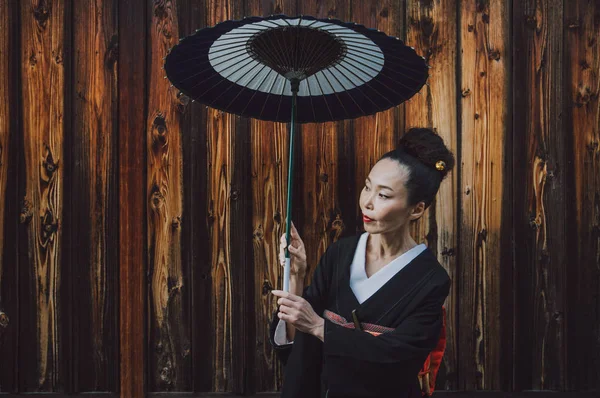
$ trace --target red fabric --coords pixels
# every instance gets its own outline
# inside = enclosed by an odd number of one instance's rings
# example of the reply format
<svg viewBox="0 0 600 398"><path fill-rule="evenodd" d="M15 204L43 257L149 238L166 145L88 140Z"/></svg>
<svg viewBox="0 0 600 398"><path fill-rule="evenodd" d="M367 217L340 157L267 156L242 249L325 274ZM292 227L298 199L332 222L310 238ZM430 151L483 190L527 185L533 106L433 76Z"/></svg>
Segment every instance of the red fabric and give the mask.
<svg viewBox="0 0 600 398"><path fill-rule="evenodd" d="M419 374L419 379L421 383L422 391L422 395L426 396L430 396L434 391L437 374L446 348L446 312L445 307L442 307L443 313L443 325L438 343L436 347L427 358Z"/></svg>

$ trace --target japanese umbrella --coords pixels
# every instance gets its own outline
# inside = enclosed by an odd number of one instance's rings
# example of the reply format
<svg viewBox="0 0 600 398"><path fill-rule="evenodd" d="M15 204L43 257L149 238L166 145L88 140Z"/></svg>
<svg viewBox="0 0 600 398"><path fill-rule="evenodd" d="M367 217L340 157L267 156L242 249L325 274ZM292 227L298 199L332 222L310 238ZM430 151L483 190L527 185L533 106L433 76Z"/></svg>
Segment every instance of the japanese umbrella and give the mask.
<svg viewBox="0 0 600 398"><path fill-rule="evenodd" d="M286 224L286 239L290 243L294 140L296 123L322 122L349 119L372 114L391 108L407 100L420 90L428 78L428 67L424 59L399 39L355 23L348 23L333 19L319 19L308 16L288 17L280 14L267 17L250 17L239 20L230 20L198 31L182 40L168 52L164 67L169 81L185 95L209 106L232 114L264 120L290 123ZM285 248L284 291L289 291L290 255Z"/></svg>

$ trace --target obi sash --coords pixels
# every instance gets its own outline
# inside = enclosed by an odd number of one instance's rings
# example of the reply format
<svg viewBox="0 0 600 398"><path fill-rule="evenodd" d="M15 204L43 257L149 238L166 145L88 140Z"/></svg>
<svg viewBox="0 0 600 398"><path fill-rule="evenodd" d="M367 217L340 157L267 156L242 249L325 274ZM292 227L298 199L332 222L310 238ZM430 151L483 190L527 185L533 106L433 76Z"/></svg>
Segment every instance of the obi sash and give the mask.
<svg viewBox="0 0 600 398"><path fill-rule="evenodd" d="M423 396L430 396L434 391L436 378L446 346L446 312L445 307L442 307L443 313L443 324L437 346L428 356L425 361L423 366L418 374L419 382ZM345 328L354 329L358 328L361 330L376 336L395 330L389 327L369 323L359 322L355 319L354 322L349 322L343 317L329 310L325 310L323 316L330 321Z"/></svg>

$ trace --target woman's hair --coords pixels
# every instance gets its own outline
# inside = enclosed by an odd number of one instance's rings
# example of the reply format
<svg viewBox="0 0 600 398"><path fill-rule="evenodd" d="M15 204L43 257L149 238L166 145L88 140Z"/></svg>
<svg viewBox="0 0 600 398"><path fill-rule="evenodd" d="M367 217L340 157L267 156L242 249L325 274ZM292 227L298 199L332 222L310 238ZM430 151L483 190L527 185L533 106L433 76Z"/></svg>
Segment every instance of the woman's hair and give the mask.
<svg viewBox="0 0 600 398"><path fill-rule="evenodd" d="M406 184L409 205L414 205L421 201L425 202L425 208L430 206L439 188L441 182L455 165L454 155L445 145L441 137L429 128L411 128L401 139L397 148L383 155L380 160L385 159L393 159L408 168L409 174Z"/></svg>

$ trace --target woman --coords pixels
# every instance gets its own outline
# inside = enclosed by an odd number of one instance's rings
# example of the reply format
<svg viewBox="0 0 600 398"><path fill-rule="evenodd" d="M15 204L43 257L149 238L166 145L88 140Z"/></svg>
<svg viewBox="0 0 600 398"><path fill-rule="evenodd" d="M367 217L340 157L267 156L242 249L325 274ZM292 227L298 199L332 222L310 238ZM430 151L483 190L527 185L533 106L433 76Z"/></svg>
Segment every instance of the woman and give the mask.
<svg viewBox="0 0 600 398"><path fill-rule="evenodd" d="M307 267L304 245L296 229L292 228L289 250L291 259L290 292L272 291L278 298L279 309L271 328L271 341L286 365L282 398L301 397L417 397L421 396L417 375L427 356L437 344L443 321L442 306L450 290L450 277L425 244L417 244L410 234L410 223L419 219L433 200L443 179L454 165L454 158L439 136L429 129L418 128L409 130L401 140L397 149L385 154L370 171L359 199L365 232L359 236L341 239L331 245L320 259L311 284L305 290L303 282ZM282 236L282 251L286 242Z"/></svg>

